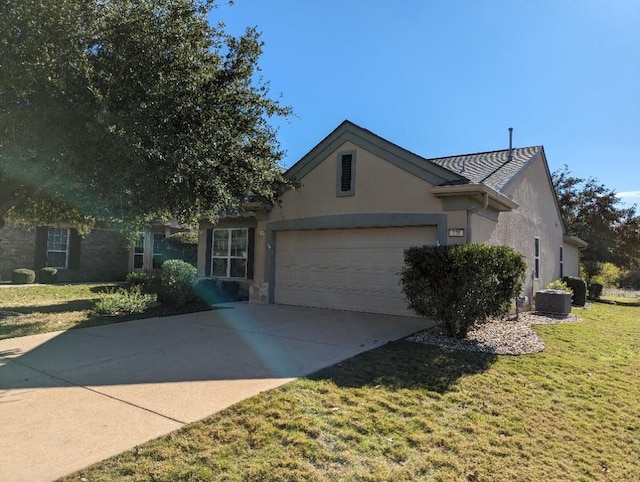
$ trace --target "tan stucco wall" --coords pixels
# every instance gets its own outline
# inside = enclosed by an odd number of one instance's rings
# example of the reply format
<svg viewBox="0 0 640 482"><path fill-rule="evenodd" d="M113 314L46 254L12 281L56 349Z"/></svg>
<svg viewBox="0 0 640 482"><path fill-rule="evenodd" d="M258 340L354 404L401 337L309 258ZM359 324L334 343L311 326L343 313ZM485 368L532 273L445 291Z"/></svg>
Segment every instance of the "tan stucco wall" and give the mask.
<svg viewBox="0 0 640 482"><path fill-rule="evenodd" d="M572 244L566 243L564 244L563 259L563 276L570 276L579 277L579 273L580 251L578 247Z"/></svg>
<svg viewBox="0 0 640 482"><path fill-rule="evenodd" d="M284 194L281 207L275 208L270 217L271 221L302 218L332 214L361 213L392 213L396 212L431 213L442 211L441 201L433 196L429 190L430 186L427 182L381 158L349 142L345 142L315 167L301 180L302 188L297 191L290 191ZM355 179L355 196L336 196L337 184L338 152L356 150Z"/></svg>
<svg viewBox="0 0 640 482"><path fill-rule="evenodd" d="M508 245L524 254L528 267L524 290L524 294L532 298L535 291L546 288L547 284L559 277L559 262L560 248L563 244L563 229L554 198L555 194L552 189L542 156L537 156L504 192L520 205L513 211L500 213L498 223L477 215L473 215L472 224L473 241L499 245ZM533 279L534 259L534 237L540 237L540 279ZM565 273L571 272L573 268L569 257L565 254Z"/></svg>

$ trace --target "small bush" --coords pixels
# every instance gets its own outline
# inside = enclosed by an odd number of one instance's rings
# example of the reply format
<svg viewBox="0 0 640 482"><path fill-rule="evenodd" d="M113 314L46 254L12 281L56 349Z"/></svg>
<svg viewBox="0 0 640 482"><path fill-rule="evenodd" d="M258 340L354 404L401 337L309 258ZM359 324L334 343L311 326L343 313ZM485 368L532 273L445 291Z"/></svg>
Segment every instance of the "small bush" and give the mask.
<svg viewBox="0 0 640 482"><path fill-rule="evenodd" d="M126 276L126 281L132 286L139 286L144 285L149 282L150 276L147 272L141 271L135 271L129 272Z"/></svg>
<svg viewBox="0 0 640 482"><path fill-rule="evenodd" d="M593 283L593 282L588 286L588 290L589 298L598 300L601 297L603 289L603 285L599 283Z"/></svg>
<svg viewBox="0 0 640 482"><path fill-rule="evenodd" d="M508 247L479 244L469 244L456 246L433 246L413 247L404 251L405 262L401 274L402 289L412 311L422 316L433 318L443 327L449 336L463 338L474 323L485 321L487 317L505 314L509 311L517 295L521 292L526 265L523 256Z"/></svg>
<svg viewBox="0 0 640 482"><path fill-rule="evenodd" d="M615 288L619 287L619 279L622 274L622 269L610 262L605 262L603 263L598 263L598 273L590 278L590 284L601 284L608 288Z"/></svg>
<svg viewBox="0 0 640 482"><path fill-rule="evenodd" d="M51 284L57 282L57 269L50 267L44 267L39 270L38 275L38 281L43 284Z"/></svg>
<svg viewBox="0 0 640 482"><path fill-rule="evenodd" d="M35 282L36 276L35 272L30 269L19 268L14 270L13 271L11 280L12 284L31 284Z"/></svg>
<svg viewBox="0 0 640 482"><path fill-rule="evenodd" d="M109 290L106 294L95 302L94 307L95 312L101 315L114 316L128 314L141 313L147 310L157 299L157 295L153 294L143 294L138 286L128 289Z"/></svg>
<svg viewBox="0 0 640 482"><path fill-rule="evenodd" d="M573 292L572 299L572 304L576 306L584 306L586 303L586 293L587 295L586 282L580 278L574 277L566 276L562 278L562 279Z"/></svg>
<svg viewBox="0 0 640 482"><path fill-rule="evenodd" d="M161 302L165 302L176 306L180 306L195 298L195 287L197 275L197 269L192 265L184 261L175 259L171 259L163 263L159 279L160 285L158 288L158 297Z"/></svg>
<svg viewBox="0 0 640 482"><path fill-rule="evenodd" d="M204 302L209 305L218 303L234 301L244 301L248 300L249 296L247 288L243 287L240 282L215 279L202 279L197 281L195 289L199 298Z"/></svg>
<svg viewBox="0 0 640 482"><path fill-rule="evenodd" d="M565 282L559 279L548 284L547 287L549 289L559 290L567 292L573 294L573 292L571 288L569 288Z"/></svg>
<svg viewBox="0 0 640 482"><path fill-rule="evenodd" d="M627 271L620 276L619 283L620 287L624 289L640 290L640 271Z"/></svg>

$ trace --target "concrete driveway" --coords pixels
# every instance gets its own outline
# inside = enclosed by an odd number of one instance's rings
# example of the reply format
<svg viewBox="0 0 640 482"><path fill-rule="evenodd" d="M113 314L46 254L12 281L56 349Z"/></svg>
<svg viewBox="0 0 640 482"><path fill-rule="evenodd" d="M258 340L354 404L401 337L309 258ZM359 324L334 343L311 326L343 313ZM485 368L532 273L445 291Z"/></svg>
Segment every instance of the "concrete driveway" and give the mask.
<svg viewBox="0 0 640 482"><path fill-rule="evenodd" d="M275 305L256 305L245 303L230 303L212 311L10 339L0 341L0 481L50 481L200 419L258 393L278 386L359 353L398 339L429 326L430 322L422 319Z"/></svg>

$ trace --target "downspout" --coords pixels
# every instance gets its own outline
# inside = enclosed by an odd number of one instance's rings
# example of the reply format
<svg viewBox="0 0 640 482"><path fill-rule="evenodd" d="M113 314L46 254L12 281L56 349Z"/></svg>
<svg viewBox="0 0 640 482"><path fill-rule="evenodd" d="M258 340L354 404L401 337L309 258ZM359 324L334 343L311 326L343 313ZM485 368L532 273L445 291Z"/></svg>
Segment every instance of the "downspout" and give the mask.
<svg viewBox="0 0 640 482"><path fill-rule="evenodd" d="M472 227L471 229L472 221L472 215L485 210L488 206L489 202L489 195L487 192L483 192L483 202L482 206L473 208L471 209L467 209L467 230L466 243L468 244L472 242Z"/></svg>

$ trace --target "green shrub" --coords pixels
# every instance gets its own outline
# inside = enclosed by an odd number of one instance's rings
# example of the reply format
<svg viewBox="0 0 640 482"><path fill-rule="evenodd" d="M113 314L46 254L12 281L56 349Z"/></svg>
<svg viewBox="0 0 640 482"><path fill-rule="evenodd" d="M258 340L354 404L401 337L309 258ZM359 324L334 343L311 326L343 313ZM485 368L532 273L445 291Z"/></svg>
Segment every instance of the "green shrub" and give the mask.
<svg viewBox="0 0 640 482"><path fill-rule="evenodd" d="M198 297L209 305L218 303L236 301L244 301L249 299L248 290L237 281L222 280L216 279L202 279L197 281L195 289Z"/></svg>
<svg viewBox="0 0 640 482"><path fill-rule="evenodd" d="M149 282L150 276L147 272L141 271L135 271L129 272L126 276L126 281L132 286L139 286L144 285Z"/></svg>
<svg viewBox="0 0 640 482"><path fill-rule="evenodd" d="M102 297L95 302L94 307L94 311L100 315L113 316L137 313L141 313L147 310L157 299L157 295L153 294L145 294L141 293L140 287L134 287L129 289L110 290Z"/></svg>
<svg viewBox="0 0 640 482"><path fill-rule="evenodd" d="M627 271L620 276L619 283L620 287L624 289L640 290L640 271Z"/></svg>
<svg viewBox="0 0 640 482"><path fill-rule="evenodd" d="M197 269L192 265L184 261L176 259L166 260L162 265L161 271L159 279L160 283L158 289L158 297L161 302L165 302L176 306L180 306L195 298L195 287L197 275Z"/></svg>
<svg viewBox="0 0 640 482"><path fill-rule="evenodd" d="M163 255L163 258L167 260L176 259L184 261L194 266L197 266L197 255L198 243L197 234L190 232L178 232L164 239L160 243L160 251Z"/></svg>
<svg viewBox="0 0 640 482"><path fill-rule="evenodd" d="M572 299L572 304L576 306L584 306L586 303L586 293L587 295L586 282L578 277L565 276L562 279L573 292Z"/></svg>
<svg viewBox="0 0 640 482"><path fill-rule="evenodd" d="M13 270L11 280L12 284L31 284L35 282L36 276L35 272L30 269L19 268Z"/></svg>
<svg viewBox="0 0 640 482"><path fill-rule="evenodd" d="M468 244L456 246L428 246L408 248L404 253L404 264L401 274L402 289L411 310L419 315L435 319L444 329L448 335L460 338L465 336L474 323L485 321L487 317L505 314L509 311L517 295L521 292L526 265L523 256L508 247L479 244Z"/></svg>
<svg viewBox="0 0 640 482"><path fill-rule="evenodd" d="M588 286L588 290L589 298L594 299L598 299L601 297L603 289L603 285L599 283L593 283L593 282Z"/></svg>
<svg viewBox="0 0 640 482"><path fill-rule="evenodd" d="M57 282L57 269L52 267L44 267L39 270L38 275L38 281L43 284L51 284Z"/></svg>
<svg viewBox="0 0 640 482"><path fill-rule="evenodd" d="M621 268L610 262L606 262L602 263L597 263L598 273L590 278L590 284L601 284L606 287L611 288L617 288L619 285L619 280L623 272Z"/></svg>
<svg viewBox="0 0 640 482"><path fill-rule="evenodd" d="M559 290L567 292L573 294L573 292L571 288L569 288L565 282L559 279L555 280L547 285L547 288L550 289Z"/></svg>

